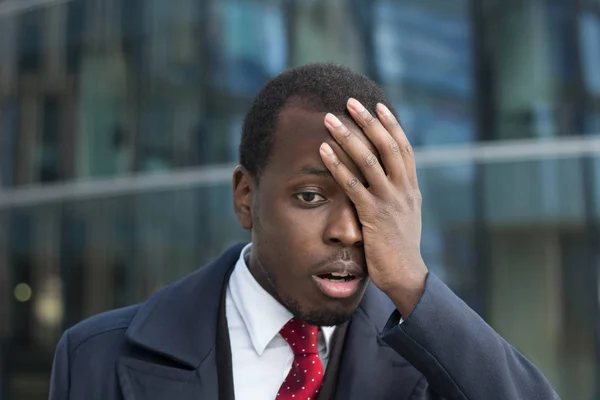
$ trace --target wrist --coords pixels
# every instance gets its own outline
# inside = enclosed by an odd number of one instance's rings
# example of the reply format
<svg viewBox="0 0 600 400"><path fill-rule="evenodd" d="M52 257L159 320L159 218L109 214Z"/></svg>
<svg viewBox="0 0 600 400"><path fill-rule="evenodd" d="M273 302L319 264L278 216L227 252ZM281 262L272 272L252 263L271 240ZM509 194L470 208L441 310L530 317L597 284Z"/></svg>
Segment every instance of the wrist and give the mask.
<svg viewBox="0 0 600 400"><path fill-rule="evenodd" d="M412 270L410 274L406 274L391 282L382 289L385 294L390 298L402 316L405 321L413 311L424 292L428 273L427 269L424 264Z"/></svg>

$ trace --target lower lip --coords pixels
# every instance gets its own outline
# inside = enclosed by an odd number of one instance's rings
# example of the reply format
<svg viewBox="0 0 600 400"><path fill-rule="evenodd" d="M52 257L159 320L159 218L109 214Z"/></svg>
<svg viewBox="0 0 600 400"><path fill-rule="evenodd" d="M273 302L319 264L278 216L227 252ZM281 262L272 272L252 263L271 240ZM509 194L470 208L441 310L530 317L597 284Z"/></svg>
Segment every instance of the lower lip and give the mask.
<svg viewBox="0 0 600 400"><path fill-rule="evenodd" d="M360 283L363 279L354 279L350 281L344 281L336 282L328 280L323 279L317 276L313 276L313 278L322 292L329 297L338 299L347 298L353 296L357 292Z"/></svg>

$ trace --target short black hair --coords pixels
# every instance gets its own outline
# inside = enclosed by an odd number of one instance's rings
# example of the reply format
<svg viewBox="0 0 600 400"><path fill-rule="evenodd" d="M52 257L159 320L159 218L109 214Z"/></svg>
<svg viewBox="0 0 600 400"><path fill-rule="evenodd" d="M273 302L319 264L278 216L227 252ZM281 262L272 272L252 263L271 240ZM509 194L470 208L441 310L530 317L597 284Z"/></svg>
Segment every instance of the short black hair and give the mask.
<svg viewBox="0 0 600 400"><path fill-rule="evenodd" d="M377 103L383 103L395 114L392 106L387 100L383 91L376 83L364 76L346 67L331 63L314 63L286 70L266 83L256 96L244 121L239 149L240 164L257 179L268 163L274 140L274 133L280 112L288 105L297 105L308 111L330 112L338 116L351 117L346 108L347 100L351 97L357 98L374 116Z"/></svg>

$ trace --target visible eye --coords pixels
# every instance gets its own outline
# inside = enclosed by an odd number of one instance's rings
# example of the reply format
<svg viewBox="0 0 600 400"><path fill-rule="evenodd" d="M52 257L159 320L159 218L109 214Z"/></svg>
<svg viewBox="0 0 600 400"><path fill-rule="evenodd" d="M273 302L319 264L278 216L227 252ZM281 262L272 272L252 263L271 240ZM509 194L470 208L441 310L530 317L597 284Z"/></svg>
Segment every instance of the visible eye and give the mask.
<svg viewBox="0 0 600 400"><path fill-rule="evenodd" d="M302 192L294 195L297 199L305 203L310 204L317 204L326 201L326 199L321 195L317 193L311 192Z"/></svg>

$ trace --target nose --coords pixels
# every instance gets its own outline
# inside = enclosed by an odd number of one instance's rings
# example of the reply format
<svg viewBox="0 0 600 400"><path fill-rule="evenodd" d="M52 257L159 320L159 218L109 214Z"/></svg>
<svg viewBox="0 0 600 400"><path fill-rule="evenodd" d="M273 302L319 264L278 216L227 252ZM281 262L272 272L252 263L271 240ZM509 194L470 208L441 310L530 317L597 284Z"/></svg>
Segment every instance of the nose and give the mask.
<svg viewBox="0 0 600 400"><path fill-rule="evenodd" d="M328 219L328 223L324 233L324 240L329 244L348 246L362 246L363 240L361 226L355 208L348 198L343 205L332 207L332 211Z"/></svg>

